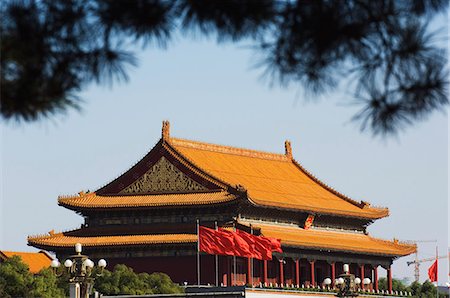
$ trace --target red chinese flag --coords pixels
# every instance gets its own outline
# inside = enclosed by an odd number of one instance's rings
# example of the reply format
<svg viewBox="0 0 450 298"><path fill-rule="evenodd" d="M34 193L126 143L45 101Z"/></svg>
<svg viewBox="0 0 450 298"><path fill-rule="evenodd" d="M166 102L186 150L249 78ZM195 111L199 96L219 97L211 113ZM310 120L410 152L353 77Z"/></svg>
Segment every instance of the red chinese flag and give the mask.
<svg viewBox="0 0 450 298"><path fill-rule="evenodd" d="M247 241L252 249L252 258L263 260L272 260L272 245L271 241L264 237L261 237L250 234L240 230L237 230L237 234Z"/></svg>
<svg viewBox="0 0 450 298"><path fill-rule="evenodd" d="M205 252L209 254L228 255L235 255L234 246L235 248L234 242L234 238L233 236L223 232L224 231L219 231L201 226L199 226L199 250Z"/></svg>
<svg viewBox="0 0 450 298"><path fill-rule="evenodd" d="M272 247L272 251L278 252L282 253L283 251L281 247L281 239L271 238L266 238L269 239L271 242Z"/></svg>
<svg viewBox="0 0 450 298"><path fill-rule="evenodd" d="M431 282L437 282L438 278L438 260L436 259L435 261L428 270L428 275Z"/></svg>
<svg viewBox="0 0 450 298"><path fill-rule="evenodd" d="M219 229L219 231L228 235L233 238L234 242L234 246L233 249L234 253L233 255L237 256L250 258L253 257L253 252L252 243L247 241L247 240L242 237L238 233L224 229Z"/></svg>

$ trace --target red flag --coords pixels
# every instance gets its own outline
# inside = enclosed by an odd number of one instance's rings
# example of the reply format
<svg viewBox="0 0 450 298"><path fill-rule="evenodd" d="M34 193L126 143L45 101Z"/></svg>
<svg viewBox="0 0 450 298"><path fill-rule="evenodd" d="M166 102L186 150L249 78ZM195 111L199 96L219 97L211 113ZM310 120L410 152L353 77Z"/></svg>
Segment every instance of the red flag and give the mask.
<svg viewBox="0 0 450 298"><path fill-rule="evenodd" d="M220 228L219 231L220 231L229 235L233 238L234 242L234 249L233 247L234 255L237 256L250 258L254 257L252 245L252 243L247 241L237 233L232 231Z"/></svg>
<svg viewBox="0 0 450 298"><path fill-rule="evenodd" d="M219 230L215 230L201 226L199 226L199 250L210 254L227 255L237 256L265 260L272 260L272 251L282 252L280 239L278 239L252 235L243 231L239 230L236 232L220 228Z"/></svg>
<svg viewBox="0 0 450 298"><path fill-rule="evenodd" d="M269 238L265 237L271 241L272 249L272 251L278 252L282 253L283 251L281 247L281 239L271 238Z"/></svg>
<svg viewBox="0 0 450 298"><path fill-rule="evenodd" d="M208 228L199 225L199 233L198 237L199 245L199 250L210 254L229 255L235 255L234 246L235 248L234 242L234 238L230 235L222 231L218 231Z"/></svg>
<svg viewBox="0 0 450 298"><path fill-rule="evenodd" d="M272 260L272 244L270 240L264 237L262 237L250 234L245 232L241 230L237 230L237 234L244 239L249 243L251 248L252 248L252 257L256 259L265 260Z"/></svg>
<svg viewBox="0 0 450 298"><path fill-rule="evenodd" d="M428 270L428 275L431 282L437 282L438 278L438 261L437 258L433 264L432 264Z"/></svg>

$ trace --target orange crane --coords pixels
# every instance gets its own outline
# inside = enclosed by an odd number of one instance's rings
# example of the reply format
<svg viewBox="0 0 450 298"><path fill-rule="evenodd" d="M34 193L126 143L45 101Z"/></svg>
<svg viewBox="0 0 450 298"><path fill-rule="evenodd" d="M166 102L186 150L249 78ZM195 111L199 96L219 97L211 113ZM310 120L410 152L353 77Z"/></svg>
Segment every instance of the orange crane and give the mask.
<svg viewBox="0 0 450 298"><path fill-rule="evenodd" d="M415 279L415 281L419 282L420 272L419 268L421 263L426 262L432 261L436 260L436 257L429 258L418 260L416 255L416 259L413 261L407 261L407 265L409 266L413 264L414 264L414 269L415 275L414 273ZM438 259L446 258L449 256L438 256Z"/></svg>

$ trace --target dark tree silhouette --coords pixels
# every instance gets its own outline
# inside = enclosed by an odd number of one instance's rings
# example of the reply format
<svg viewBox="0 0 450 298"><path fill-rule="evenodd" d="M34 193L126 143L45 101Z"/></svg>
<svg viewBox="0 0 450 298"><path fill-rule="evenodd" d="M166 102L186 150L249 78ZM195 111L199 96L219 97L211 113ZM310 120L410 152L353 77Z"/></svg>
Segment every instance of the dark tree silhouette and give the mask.
<svg viewBox="0 0 450 298"><path fill-rule="evenodd" d="M259 64L274 81L283 84L298 84L317 95L334 89L342 80L351 82L349 87L354 94L350 101L361 105L361 111L353 118L376 134L393 133L405 125L415 122L448 104L447 53L427 27L432 17L448 8L448 0L329 0L299 0L295 1L255 0L179 0L175 1L155 0L116 1L108 0L24 0L20 1L4 0L1 4L1 114L3 118L30 121L61 112L71 107L79 107L81 99L76 94L89 83L113 82L127 79L127 67L136 65L136 58L130 50L130 44L145 47L152 44L167 46L172 34L178 30L184 33L196 32L215 37L220 42L250 41L262 59Z"/></svg>

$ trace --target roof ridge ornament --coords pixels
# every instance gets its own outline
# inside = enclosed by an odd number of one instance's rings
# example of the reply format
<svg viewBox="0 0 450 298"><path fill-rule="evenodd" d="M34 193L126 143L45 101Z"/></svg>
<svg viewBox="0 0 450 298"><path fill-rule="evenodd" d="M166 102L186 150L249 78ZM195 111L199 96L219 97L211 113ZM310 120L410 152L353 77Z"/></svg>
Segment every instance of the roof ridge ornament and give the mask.
<svg viewBox="0 0 450 298"><path fill-rule="evenodd" d="M293 158L292 151L291 142L288 140L286 140L285 143L285 154L288 158L292 159Z"/></svg>
<svg viewBox="0 0 450 298"><path fill-rule="evenodd" d="M168 141L170 138L170 122L168 120L164 120L162 123L162 139L166 141Z"/></svg>

